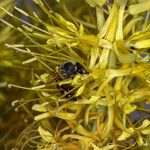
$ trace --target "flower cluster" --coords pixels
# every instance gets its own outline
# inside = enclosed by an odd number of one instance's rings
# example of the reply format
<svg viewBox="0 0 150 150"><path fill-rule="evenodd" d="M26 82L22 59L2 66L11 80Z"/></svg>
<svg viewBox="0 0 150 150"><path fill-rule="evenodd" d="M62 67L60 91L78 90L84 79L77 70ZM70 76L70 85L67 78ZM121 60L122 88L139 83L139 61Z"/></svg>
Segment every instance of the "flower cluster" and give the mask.
<svg viewBox="0 0 150 150"><path fill-rule="evenodd" d="M83 149L87 150L116 149L133 149L147 147L149 143L150 135L150 110L145 108L146 104L150 103L150 66L149 62L150 34L150 1L144 0L116 0L112 1L104 0L87 0L83 1L79 0L69 2L64 0L51 2L50 4L44 0L33 0L35 6L39 11L37 13L34 9L29 13L15 6L17 12L27 17L27 21L19 18L2 7L1 8L4 12L18 22L18 26L14 26L13 23L1 19L1 21L18 32L22 33L26 39L22 42L18 44L13 44L5 43L6 46L22 53L26 56L26 60L23 60L23 64L32 67L31 80L31 84L27 87L11 84L8 87L16 87L28 90L34 93L34 98L29 100L23 100L21 106L31 101L33 106L31 112L35 114L33 123L27 131L28 137L26 143L32 144L27 146L35 147L40 150L46 150L50 149L55 150L79 150ZM68 78L64 78L60 69L66 62L78 63L84 68L85 72L75 74ZM137 111L144 113L139 120L136 117L131 115ZM59 87L63 85L63 90L68 89L62 93ZM70 98L65 97L68 93L73 93ZM68 88L69 84L73 88Z"/></svg>

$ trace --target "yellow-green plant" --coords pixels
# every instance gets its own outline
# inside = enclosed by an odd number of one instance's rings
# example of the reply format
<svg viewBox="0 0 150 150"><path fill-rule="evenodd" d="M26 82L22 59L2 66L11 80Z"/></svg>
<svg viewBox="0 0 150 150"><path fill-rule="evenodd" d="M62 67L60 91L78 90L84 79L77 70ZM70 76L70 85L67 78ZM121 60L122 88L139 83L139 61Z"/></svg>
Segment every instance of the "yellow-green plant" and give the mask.
<svg viewBox="0 0 150 150"><path fill-rule="evenodd" d="M16 141L19 135L18 135L27 124L23 120L27 121L26 120L30 117L25 116L25 114L22 110L18 113L14 112L14 110L12 106L11 107L12 100L19 98L24 97L27 95L29 96L30 95L26 92L22 91L19 89L8 89L8 84L10 83L26 85L28 82L28 80L30 68L24 67L21 60L23 57L23 55L16 52L15 50L7 48L4 43L9 41L9 43L13 42L13 43L17 41L17 44L20 40L21 34L16 33L10 28L12 27L7 26L1 22L0 23L0 111L1 109L0 116L0 149L10 149L15 146ZM7 11L13 12L13 9L15 4L15 0L1 0L0 3L0 7L4 7ZM10 20L10 18L1 8L0 10L0 19L3 19ZM18 131L16 133L16 127ZM23 121L18 121L21 119Z"/></svg>
<svg viewBox="0 0 150 150"><path fill-rule="evenodd" d="M45 0L32 0L39 6L40 16L34 10L32 15L15 6L15 10L29 18L29 22L22 20L9 12L4 8L0 8L6 13L22 24L17 27L1 19L1 21L16 30L22 33L28 40L20 45L16 43L12 44L6 43L7 47L14 49L23 53L27 56L27 60L22 61L25 65L38 66L33 72L31 76L31 85L25 87L18 85L10 84L9 87L16 87L32 91L38 95L35 99L26 100L22 100L22 105L32 101L34 104L32 109L37 112L34 118L35 122L25 130L18 140L17 147L22 142L24 136L25 142L21 146L24 150L28 145L31 149L35 147L40 150L52 150L56 149L69 150L96 150L119 149L146 149L149 147L150 137L150 111L139 105L141 103L149 103L150 97L150 68L149 59L150 37L150 26L149 22L150 12L150 1L116 0L112 1L104 0L86 0L81 2L80 0L70 3L67 1L59 1L52 3L56 5L48 5ZM87 74L77 74L74 78L64 79L58 83L55 79L60 73L58 68L67 61L78 62L85 68ZM76 101L65 98L60 92L58 86L68 84L74 88L65 94L74 91L73 97ZM145 111L147 116L143 117L135 123L131 120L133 119L128 116L137 110ZM73 4L77 1L77 5ZM29 111L33 114L35 112Z"/></svg>
<svg viewBox="0 0 150 150"><path fill-rule="evenodd" d="M4 47L2 43L5 41L11 36L12 32L9 30L11 30L10 27L0 27L0 59L1 57L0 62L0 66L3 67L6 65L11 65L10 63L6 62L6 59L2 59L7 56L8 53L4 50ZM6 7L4 8L10 11L11 11L13 7L12 6L13 2L14 4L14 0L8 1L9 0L4 0L0 3L0 7ZM0 10L0 18L2 18L7 14L4 11ZM5 80L1 81L0 82L0 86L1 88L6 86L6 84ZM0 101L1 101L5 99L4 96L0 90ZM5 77L4 76L2 72L2 68L1 70L1 78Z"/></svg>

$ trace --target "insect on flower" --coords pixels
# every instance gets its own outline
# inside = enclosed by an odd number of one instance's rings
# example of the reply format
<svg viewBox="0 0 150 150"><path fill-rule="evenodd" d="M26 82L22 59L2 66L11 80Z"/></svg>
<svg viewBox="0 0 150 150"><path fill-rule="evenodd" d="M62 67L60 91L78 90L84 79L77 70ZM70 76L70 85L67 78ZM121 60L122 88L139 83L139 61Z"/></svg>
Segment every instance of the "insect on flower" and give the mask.
<svg viewBox="0 0 150 150"><path fill-rule="evenodd" d="M82 65L79 63L78 62L74 64L75 63L69 62L67 62L60 66L60 70L59 68L61 74L65 79L70 78L77 74L82 74L86 73L86 72Z"/></svg>
<svg viewBox="0 0 150 150"><path fill-rule="evenodd" d="M64 79L73 78L75 75L80 74L85 74L86 72L84 68L80 63L76 62L75 64L72 62L66 62L60 66L59 69L60 76L57 78L56 82L62 81ZM69 99L74 95L74 91L70 91L73 89L73 86L69 84L63 84L65 85L60 85L56 86L59 88L61 94L66 96L64 97L68 99ZM67 93L69 94L66 94Z"/></svg>

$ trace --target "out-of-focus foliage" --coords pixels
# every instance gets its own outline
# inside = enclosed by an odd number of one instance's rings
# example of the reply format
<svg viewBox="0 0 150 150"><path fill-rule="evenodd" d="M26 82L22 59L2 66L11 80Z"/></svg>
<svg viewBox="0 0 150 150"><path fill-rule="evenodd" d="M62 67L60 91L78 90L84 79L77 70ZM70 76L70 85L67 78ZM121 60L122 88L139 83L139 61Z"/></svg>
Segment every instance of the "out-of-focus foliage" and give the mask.
<svg viewBox="0 0 150 150"><path fill-rule="evenodd" d="M29 112L32 116L35 110L34 121L30 126L28 126L18 140L16 147L24 149L53 150L79 150L83 149L87 150L116 149L148 149L150 140L150 110L145 107L150 101L150 66L149 62L150 34L150 9L149 1L121 0L116 0L112 1L106 0L74 0L70 1L64 0L57 1L33 0L36 10L25 11L15 6L15 11L24 16L28 20L24 20L9 12L4 7L0 8L12 18L12 23L8 20L2 19L1 21L16 31L21 33L27 39L20 43L14 42L5 44L7 47L24 54L22 61L25 66L34 68L31 75L30 83L27 86L14 83L8 85L14 87L28 90L32 93L36 94L36 98L32 99L27 98L20 101L22 107L31 101L33 106ZM79 62L85 69L87 74L77 74L72 78L64 79L59 82L54 79L60 74L59 67L66 61ZM62 96L58 87L67 84L71 85L73 89ZM65 95L73 91L74 93L72 99L65 98ZM140 119L132 114L136 112L143 114ZM17 21L14 26L13 21Z"/></svg>
<svg viewBox="0 0 150 150"><path fill-rule="evenodd" d="M13 9L13 5L15 1L16 0L1 0L0 5L0 7L3 7L7 10L11 11ZM0 18L4 17L6 14L4 11L0 10Z"/></svg>
<svg viewBox="0 0 150 150"><path fill-rule="evenodd" d="M29 84L29 80L31 69L23 66L22 64L22 60L24 57L24 55L17 53L12 49L6 48L5 44L9 42L10 43L21 42L20 37L22 40L25 39L19 32L19 34L12 30L12 28L3 24L4 23L0 22L0 111L0 148L1 150L6 149L10 149L15 146L18 136L27 125L27 121L30 120L31 117L22 110L17 113L14 111L14 107L12 107L11 102L17 99L28 97L31 95L29 92L20 90L21 89L13 89L13 90L8 88L8 84L11 83L24 85L28 85ZM9 11L13 13L13 11L15 4L15 0L4 0L0 1L0 7L4 7L7 11ZM7 14L7 13L0 9L0 19L10 20L10 18Z"/></svg>

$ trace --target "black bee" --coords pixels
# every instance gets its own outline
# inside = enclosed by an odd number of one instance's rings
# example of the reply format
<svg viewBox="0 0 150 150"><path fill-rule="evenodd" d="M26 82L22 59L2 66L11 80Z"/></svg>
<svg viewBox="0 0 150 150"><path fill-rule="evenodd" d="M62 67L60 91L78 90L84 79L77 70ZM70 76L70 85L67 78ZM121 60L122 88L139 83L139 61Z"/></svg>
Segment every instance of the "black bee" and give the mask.
<svg viewBox="0 0 150 150"><path fill-rule="evenodd" d="M67 62L65 63L59 67L60 76L57 80L57 82L62 81L64 79L73 78L75 75L80 74L85 74L86 72L83 66L79 63L78 62L74 64L75 63L69 62ZM69 84L64 84L66 85L60 85L56 86L59 88L61 94L66 96L64 97L68 99L69 99L74 95L74 91L70 91L73 89L73 86ZM66 94L67 93L69 94Z"/></svg>
<svg viewBox="0 0 150 150"><path fill-rule="evenodd" d="M83 67L80 63L76 62L78 63L74 64L71 62L67 62L63 64L60 68L60 72L61 74L64 78L65 79L70 78L77 74L82 74L86 73L85 69Z"/></svg>
<svg viewBox="0 0 150 150"><path fill-rule="evenodd" d="M75 65L71 62L68 62L64 63L64 64L60 66L59 70L61 75L62 75L64 79L70 78L74 75L75 69Z"/></svg>

